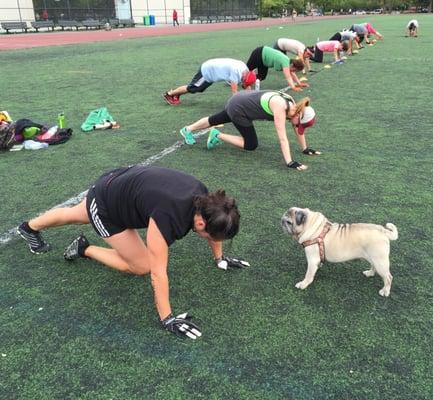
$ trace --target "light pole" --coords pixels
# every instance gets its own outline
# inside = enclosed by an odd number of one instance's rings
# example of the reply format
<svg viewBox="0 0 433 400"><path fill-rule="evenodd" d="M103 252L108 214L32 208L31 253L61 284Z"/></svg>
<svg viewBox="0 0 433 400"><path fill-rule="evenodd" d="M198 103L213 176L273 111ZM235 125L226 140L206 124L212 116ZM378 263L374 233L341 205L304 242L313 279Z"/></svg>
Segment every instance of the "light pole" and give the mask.
<svg viewBox="0 0 433 400"><path fill-rule="evenodd" d="M17 0L17 7L18 9L20 22L22 22L22 17L20 7L19 0Z"/></svg>

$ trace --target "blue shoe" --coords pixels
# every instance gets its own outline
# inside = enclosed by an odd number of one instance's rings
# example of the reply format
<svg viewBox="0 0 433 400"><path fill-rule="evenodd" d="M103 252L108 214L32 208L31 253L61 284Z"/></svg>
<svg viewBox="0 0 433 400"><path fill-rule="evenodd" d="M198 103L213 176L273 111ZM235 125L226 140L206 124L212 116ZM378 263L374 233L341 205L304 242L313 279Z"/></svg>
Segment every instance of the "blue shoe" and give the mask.
<svg viewBox="0 0 433 400"><path fill-rule="evenodd" d="M214 128L213 127L210 131L207 141L207 149L210 150L212 149L223 142L222 141L218 139L218 134L219 136L220 131Z"/></svg>
<svg viewBox="0 0 433 400"><path fill-rule="evenodd" d="M193 136L192 132L190 131L185 127L180 130L180 133L184 139L186 144L190 145L194 145L196 142L195 138Z"/></svg>

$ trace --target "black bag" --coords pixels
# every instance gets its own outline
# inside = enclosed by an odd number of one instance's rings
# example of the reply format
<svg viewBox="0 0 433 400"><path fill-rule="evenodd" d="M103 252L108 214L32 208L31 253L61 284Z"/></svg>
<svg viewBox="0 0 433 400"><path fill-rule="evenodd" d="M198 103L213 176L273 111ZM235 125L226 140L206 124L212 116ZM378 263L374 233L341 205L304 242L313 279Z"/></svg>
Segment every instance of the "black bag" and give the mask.
<svg viewBox="0 0 433 400"><path fill-rule="evenodd" d="M49 138L45 139L43 139L39 138L43 135L37 135L34 139L40 142L47 143L50 145L62 144L69 140L72 134L73 130L70 128L62 128L64 129L59 129L54 135Z"/></svg>

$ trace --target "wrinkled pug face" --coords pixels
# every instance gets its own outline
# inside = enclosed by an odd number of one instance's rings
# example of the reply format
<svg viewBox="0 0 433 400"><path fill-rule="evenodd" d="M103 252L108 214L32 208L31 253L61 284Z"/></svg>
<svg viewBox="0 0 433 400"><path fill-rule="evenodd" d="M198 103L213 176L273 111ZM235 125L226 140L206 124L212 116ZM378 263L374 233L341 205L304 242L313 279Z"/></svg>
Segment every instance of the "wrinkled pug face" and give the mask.
<svg viewBox="0 0 433 400"><path fill-rule="evenodd" d="M308 214L309 209L304 209L293 207L286 211L283 215L281 221L282 227L284 232L288 234L297 236L301 234L304 230L304 226L306 222Z"/></svg>

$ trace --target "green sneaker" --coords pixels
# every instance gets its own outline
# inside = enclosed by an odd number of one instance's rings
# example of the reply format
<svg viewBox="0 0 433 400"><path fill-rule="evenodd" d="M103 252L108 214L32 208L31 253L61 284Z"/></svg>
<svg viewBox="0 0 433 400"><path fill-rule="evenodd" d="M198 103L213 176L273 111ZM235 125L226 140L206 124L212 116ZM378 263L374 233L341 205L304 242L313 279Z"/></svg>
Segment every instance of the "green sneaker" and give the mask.
<svg viewBox="0 0 433 400"><path fill-rule="evenodd" d="M220 131L214 128L213 127L210 131L207 141L207 149L211 150L212 149L223 142L219 139L218 138Z"/></svg>
<svg viewBox="0 0 433 400"><path fill-rule="evenodd" d="M185 127L180 130L180 133L184 139L186 144L190 145L194 145L196 142L195 138L193 136L192 132L190 131Z"/></svg>

